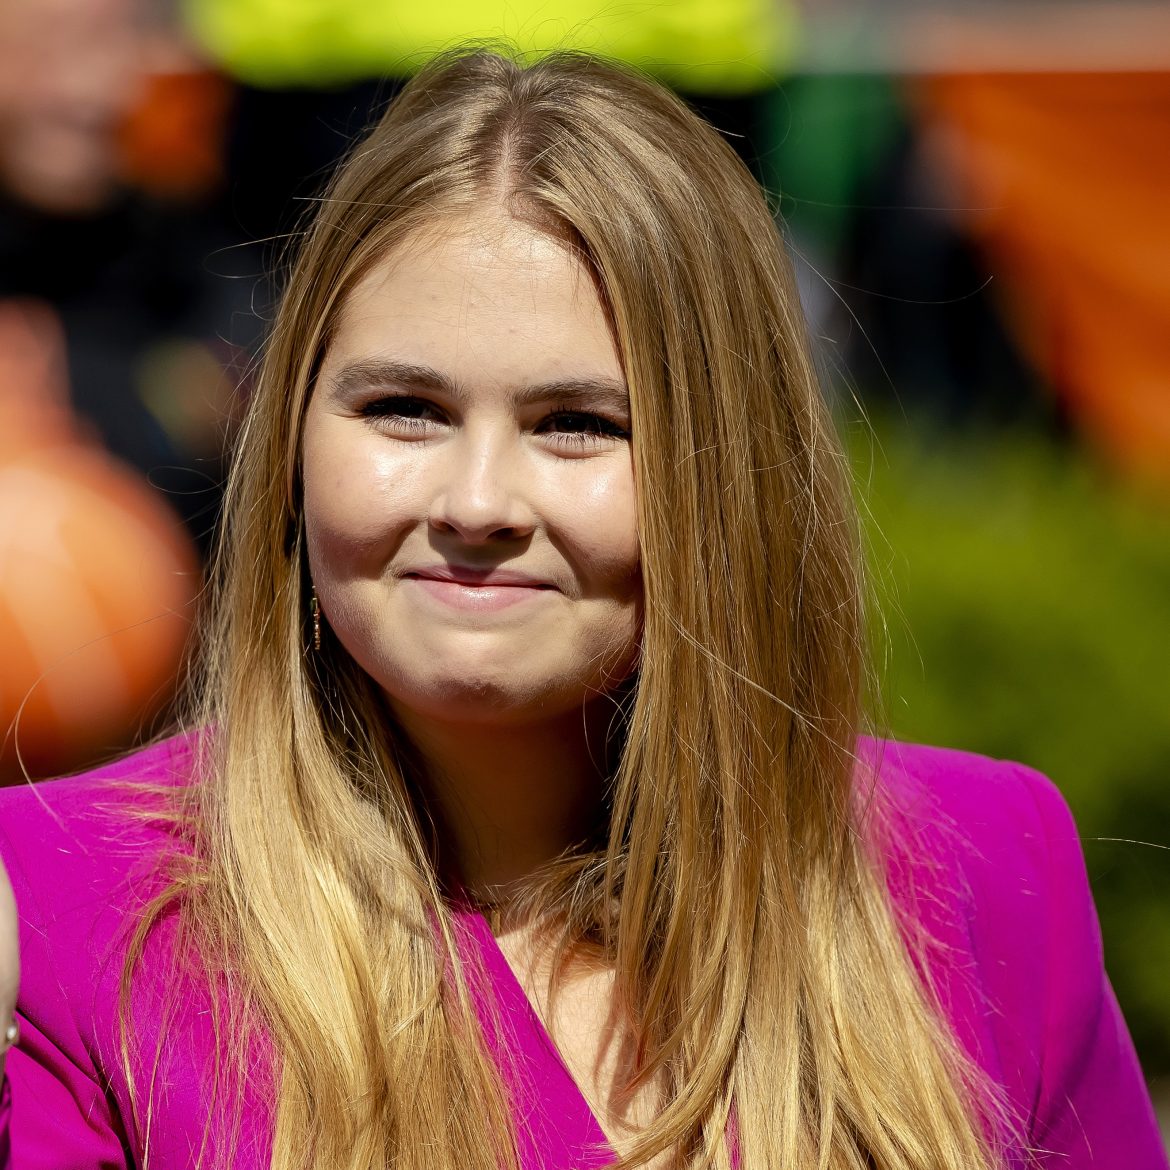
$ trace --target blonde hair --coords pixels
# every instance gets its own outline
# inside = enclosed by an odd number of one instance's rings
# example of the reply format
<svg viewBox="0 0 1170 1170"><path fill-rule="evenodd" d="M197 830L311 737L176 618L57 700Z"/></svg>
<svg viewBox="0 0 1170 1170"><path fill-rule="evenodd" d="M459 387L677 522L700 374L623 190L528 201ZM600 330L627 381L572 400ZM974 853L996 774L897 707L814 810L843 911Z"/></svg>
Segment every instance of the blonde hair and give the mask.
<svg viewBox="0 0 1170 1170"><path fill-rule="evenodd" d="M834 1170L980 1170L997 1164L976 1080L915 971L889 899L854 752L862 717L863 642L857 535L846 466L819 393L786 254L761 191L719 136L669 93L636 74L579 54L557 54L530 65L482 49L440 58L414 79L336 175L306 235L269 340L230 478L213 611L199 680L200 764L175 813L193 841L173 859L173 881L137 931L123 986L128 987L153 922L174 903L213 980L227 972L237 1002L223 1028L262 1029L275 1052L273 1168L492 1170L515 1165L517 1145L500 1076L480 1037L411 783L406 746L389 726L374 685L332 639L310 655L298 471L301 419L339 310L358 279L412 231L493 200L572 240L603 290L629 383L645 614L638 672L626 700L605 848L564 862L547 886L565 951L591 945L609 963L643 1082L665 1085L664 1105L623 1163L636 1167L665 1152L676 1167L729 1167L729 1115L742 1166Z"/></svg>

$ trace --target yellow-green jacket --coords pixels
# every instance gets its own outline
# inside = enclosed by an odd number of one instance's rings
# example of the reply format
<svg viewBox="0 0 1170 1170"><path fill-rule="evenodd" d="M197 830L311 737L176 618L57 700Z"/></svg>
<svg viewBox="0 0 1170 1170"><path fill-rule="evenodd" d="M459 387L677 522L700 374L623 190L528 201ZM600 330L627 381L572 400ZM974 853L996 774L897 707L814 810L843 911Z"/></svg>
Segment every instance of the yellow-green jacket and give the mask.
<svg viewBox="0 0 1170 1170"><path fill-rule="evenodd" d="M528 53L569 47L584 49L636 64L675 86L697 94L732 96L766 89L791 58L796 31L795 11L783 0L535 0L185 0L189 24L202 44L227 70L244 81L263 87L333 86L384 75L409 75L435 52L474 39L502 39Z"/></svg>

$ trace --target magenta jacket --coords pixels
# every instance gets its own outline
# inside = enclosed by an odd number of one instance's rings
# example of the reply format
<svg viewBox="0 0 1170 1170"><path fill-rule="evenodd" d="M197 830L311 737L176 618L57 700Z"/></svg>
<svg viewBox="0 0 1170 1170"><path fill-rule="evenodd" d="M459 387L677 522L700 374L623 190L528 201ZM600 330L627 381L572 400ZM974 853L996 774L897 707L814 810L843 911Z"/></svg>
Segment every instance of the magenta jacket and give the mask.
<svg viewBox="0 0 1170 1170"><path fill-rule="evenodd" d="M1006 1094L1024 1129L1010 1162L1063 1170L1167 1170L1167 1162L1131 1042L1103 970L1101 943L1074 823L1051 782L1022 766L951 751L866 741L863 751L881 760L880 779L902 810L909 849L893 863L894 897L919 917L936 941L928 971L961 1044ZM142 1165L148 1139L153 1170L193 1167L204 1136L211 1043L207 998L193 986L172 1019L161 1017L159 989L173 976L166 923L152 938L146 967L160 982L134 992L146 1053L163 1037L160 1064L154 1071L155 1123L147 1140L131 1122L128 1087L118 1058L117 991L127 925L154 885L150 859L165 843L150 823L117 814L117 778L185 783L189 748L177 738L88 775L0 791L0 853L10 873L22 923L21 1046L9 1053L0 1124L0 1170L106 1170ZM563 1065L483 919L469 912L460 918L464 945L482 960L481 1018L501 1018L508 1035L496 1052L516 1104L525 1170L589 1170L611 1159L600 1127ZM248 1087L233 1168L258 1170L267 1164L271 1099L259 1075ZM145 1098L151 1061L133 1069L139 1092ZM224 1121L215 1118L209 1136L213 1153Z"/></svg>

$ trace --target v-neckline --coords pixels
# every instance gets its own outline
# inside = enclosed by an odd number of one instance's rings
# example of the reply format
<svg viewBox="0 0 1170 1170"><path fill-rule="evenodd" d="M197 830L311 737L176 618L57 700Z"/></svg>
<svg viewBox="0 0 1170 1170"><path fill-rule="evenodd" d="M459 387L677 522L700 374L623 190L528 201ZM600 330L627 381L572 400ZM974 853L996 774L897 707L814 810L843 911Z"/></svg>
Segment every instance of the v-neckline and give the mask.
<svg viewBox="0 0 1170 1170"><path fill-rule="evenodd" d="M510 1089L524 1170L594 1170L611 1165L618 1159L578 1083L573 1078L540 1017L482 913L472 908L459 908L455 914L476 950L487 987L470 986L478 1015L490 1049Z"/></svg>

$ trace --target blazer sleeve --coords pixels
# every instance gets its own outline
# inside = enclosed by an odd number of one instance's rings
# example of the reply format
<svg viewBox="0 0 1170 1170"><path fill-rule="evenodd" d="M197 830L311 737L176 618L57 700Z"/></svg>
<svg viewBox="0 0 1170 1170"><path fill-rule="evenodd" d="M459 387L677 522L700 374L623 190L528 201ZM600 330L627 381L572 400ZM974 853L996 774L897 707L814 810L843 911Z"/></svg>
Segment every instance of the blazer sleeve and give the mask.
<svg viewBox="0 0 1170 1170"><path fill-rule="evenodd" d="M9 1083L6 1075L0 1079L0 1170L10 1170L10 1110L11 1096Z"/></svg>
<svg viewBox="0 0 1170 1170"><path fill-rule="evenodd" d="M1041 942L1046 952L1039 1090L1028 1137L1040 1167L1066 1170L1167 1170L1167 1158L1135 1051L1104 969L1102 942L1080 842L1071 813L1056 787L1043 775L1016 764L1037 810L1047 848L1047 874L1042 886L1047 903L1047 937Z"/></svg>
<svg viewBox="0 0 1170 1170"><path fill-rule="evenodd" d="M80 943L44 907L11 839L0 829L0 849L13 886L19 919L22 974L17 1009L21 1031L19 1045L6 1056L7 1125L0 1140L0 1154L7 1148L7 1161L0 1160L0 1170L124 1170L129 1164L117 1112L102 1083L91 1048L79 1027L62 983L61 965L70 962L70 944Z"/></svg>

